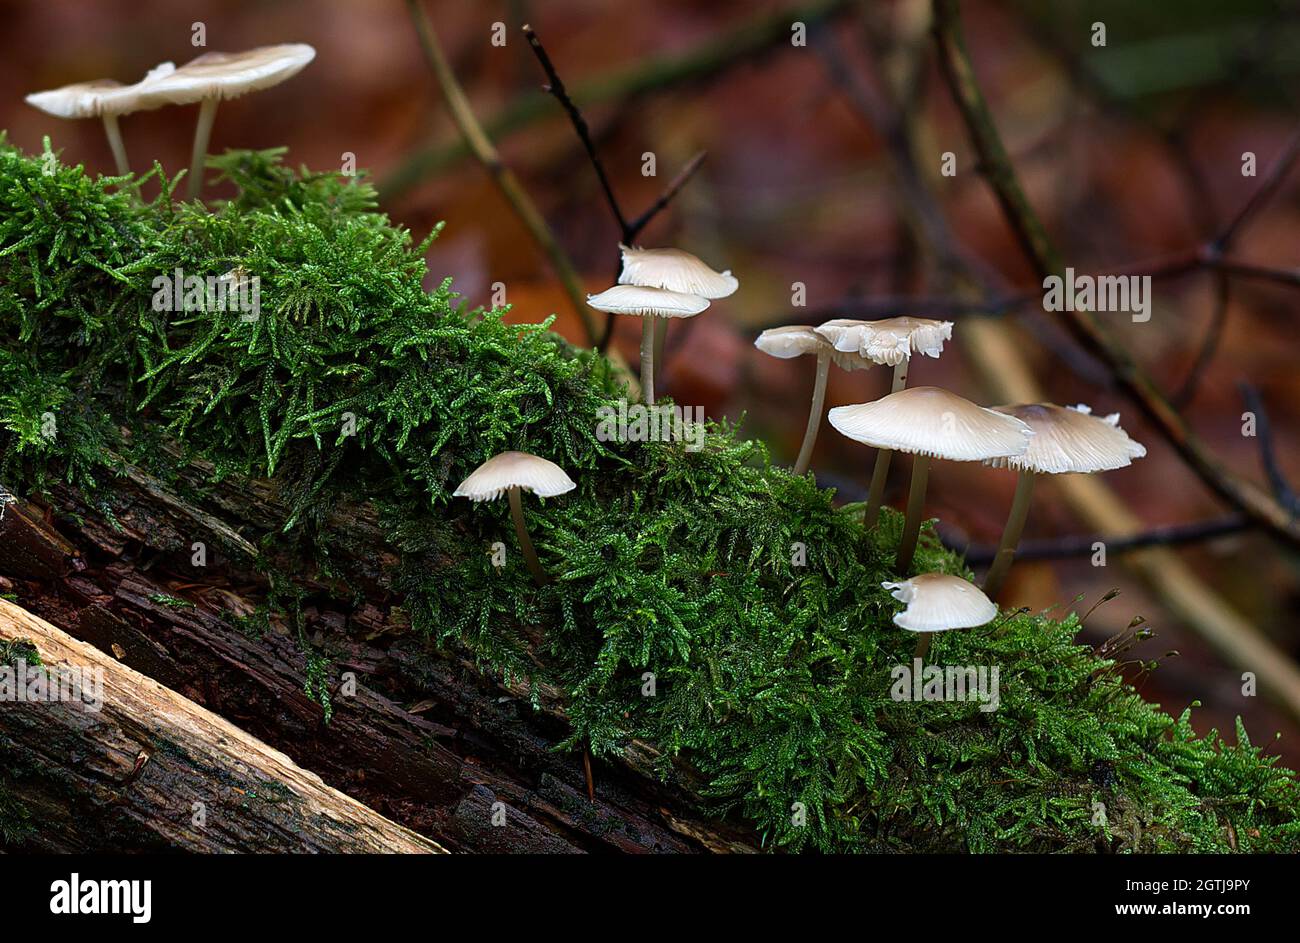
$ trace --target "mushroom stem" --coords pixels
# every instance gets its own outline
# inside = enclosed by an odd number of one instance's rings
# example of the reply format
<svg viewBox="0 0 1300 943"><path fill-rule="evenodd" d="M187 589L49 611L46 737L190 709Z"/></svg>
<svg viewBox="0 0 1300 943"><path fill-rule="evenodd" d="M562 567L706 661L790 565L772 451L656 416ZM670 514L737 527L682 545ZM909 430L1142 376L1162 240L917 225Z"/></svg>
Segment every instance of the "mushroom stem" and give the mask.
<svg viewBox="0 0 1300 943"><path fill-rule="evenodd" d="M924 455L916 454L913 459L912 475L904 527L897 554L895 565L896 572L905 576L910 569L917 544L928 477L929 457Z"/></svg>
<svg viewBox="0 0 1300 943"><path fill-rule="evenodd" d="M126 175L130 173L129 165L123 139L121 134L117 114L102 114L102 119L107 139L114 159L118 175Z"/></svg>
<svg viewBox="0 0 1300 943"><path fill-rule="evenodd" d="M929 652L931 646L934 633L929 632L919 633L919 637L914 652L914 659L918 659L923 660Z"/></svg>
<svg viewBox="0 0 1300 943"><path fill-rule="evenodd" d="M195 131L189 177L187 184L187 199L197 199L201 191L203 169L219 99L215 98L206 98L201 103Z"/></svg>
<svg viewBox="0 0 1300 943"><path fill-rule="evenodd" d="M867 505L864 514L863 523L865 528L870 529L876 525L882 503L884 490L892 457L892 450L878 449L869 488Z"/></svg>
<svg viewBox="0 0 1300 943"><path fill-rule="evenodd" d="M995 598L1002 586L1009 570L1026 521L1035 475L1032 471L1022 470L1019 475L1011 509L994 561L985 579L983 591L991 599Z"/></svg>
<svg viewBox="0 0 1300 943"><path fill-rule="evenodd" d="M816 375L809 417L805 434L793 471L796 476L802 476L809 467L811 456L818 434L822 418L830 361L829 351L823 350L818 353L817 360Z"/></svg>
<svg viewBox="0 0 1300 943"><path fill-rule="evenodd" d="M654 361L662 367L665 365L665 354L666 338L670 319L654 318L655 326Z"/></svg>
<svg viewBox="0 0 1300 943"><path fill-rule="evenodd" d="M640 378L643 394L643 398L648 405L654 405L655 401L654 374L654 356L655 322L659 319L648 315L643 317L643 329L641 347L641 374Z"/></svg>
<svg viewBox="0 0 1300 943"><path fill-rule="evenodd" d="M516 486L509 489L508 496L511 512L521 550L530 571L537 585L542 586L548 582L548 578L541 566L533 545L527 531L524 520L521 497L521 489Z"/></svg>
<svg viewBox="0 0 1300 943"><path fill-rule="evenodd" d="M892 457L892 450L879 449L877 454L869 489L868 499L863 521L865 528L870 529L874 527L878 519L883 498L883 494ZM905 357L894 368L891 393L898 392L906 387L910 357Z"/></svg>

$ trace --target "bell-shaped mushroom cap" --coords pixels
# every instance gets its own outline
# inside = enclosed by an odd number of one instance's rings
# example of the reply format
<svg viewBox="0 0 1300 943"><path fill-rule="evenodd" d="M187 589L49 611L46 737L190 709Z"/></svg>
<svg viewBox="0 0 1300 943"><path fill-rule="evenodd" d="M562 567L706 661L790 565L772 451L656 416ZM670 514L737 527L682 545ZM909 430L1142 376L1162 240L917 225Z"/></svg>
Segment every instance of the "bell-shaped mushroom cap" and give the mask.
<svg viewBox="0 0 1300 943"><path fill-rule="evenodd" d="M170 104L183 105L214 98L224 100L238 97L248 92L271 87L295 75L316 57L314 48L305 44L281 44L256 48L238 53L209 52L199 56L167 75L149 83L142 91L142 99L148 109Z"/></svg>
<svg viewBox="0 0 1300 943"><path fill-rule="evenodd" d="M543 497L553 497L572 490L577 486L560 467L549 460L525 452L509 451L494 456L475 469L456 489L454 496L467 498L475 502L496 499L511 488L516 487Z"/></svg>
<svg viewBox="0 0 1300 943"><path fill-rule="evenodd" d="M791 359L808 353L817 354L827 352L835 364L845 370L868 369L873 363L855 352L848 353L835 350L826 339L817 334L811 325L791 325L766 330L761 333L754 343L760 351L781 359Z"/></svg>
<svg viewBox="0 0 1300 943"><path fill-rule="evenodd" d="M961 578L941 573L924 573L900 582L882 582L882 587L890 590L894 598L906 604L907 608L894 616L895 624L912 632L934 632L981 626L995 618L998 612L996 605L975 585Z"/></svg>
<svg viewBox="0 0 1300 943"><path fill-rule="evenodd" d="M832 408L827 415L831 424L843 435L873 447L956 461L976 461L1023 454L1033 433L1026 424L1015 418L977 405L948 391L933 386L902 389L870 403Z"/></svg>
<svg viewBox="0 0 1300 943"><path fill-rule="evenodd" d="M171 74L176 69L172 63L166 62L154 68L139 82L132 85L124 85L114 80L102 80L73 84L57 89L34 93L26 96L26 102L48 114L64 118L81 118L128 114L153 107L142 103L141 93L155 81Z"/></svg>
<svg viewBox="0 0 1300 943"><path fill-rule="evenodd" d="M684 318L697 315L709 307L710 302L703 297L655 288L630 285L617 285L594 296L588 296L587 304L598 310L611 313L641 316Z"/></svg>
<svg viewBox="0 0 1300 943"><path fill-rule="evenodd" d="M836 319L823 324L815 329L839 351L856 351L876 363L894 366L915 352L936 358L941 355L945 341L951 339L953 323L905 316L875 321Z"/></svg>
<svg viewBox="0 0 1300 943"><path fill-rule="evenodd" d="M1035 432L1024 455L989 460L990 465L1040 473L1092 473L1128 466L1133 459L1145 456L1146 447L1131 439L1118 424L1119 413L1095 418L1088 406L1061 407L1053 404L1024 404L995 407L997 411L1020 419Z"/></svg>
<svg viewBox="0 0 1300 943"><path fill-rule="evenodd" d="M621 244L623 268L618 280L619 284L656 288L713 299L725 298L738 289L738 281L729 271L717 272L693 254L674 248L645 249L637 247L628 247Z"/></svg>

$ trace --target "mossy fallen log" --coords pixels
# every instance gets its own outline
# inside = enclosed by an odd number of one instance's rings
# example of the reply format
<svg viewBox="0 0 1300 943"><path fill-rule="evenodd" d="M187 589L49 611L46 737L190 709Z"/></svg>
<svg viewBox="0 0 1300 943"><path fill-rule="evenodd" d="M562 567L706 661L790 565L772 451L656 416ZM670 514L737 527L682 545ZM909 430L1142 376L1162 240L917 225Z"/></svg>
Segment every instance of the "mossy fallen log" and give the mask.
<svg viewBox="0 0 1300 943"><path fill-rule="evenodd" d="M279 619L252 634L236 613L253 614L267 588L258 572L239 569L237 551L202 570L202 583L176 573L189 567L192 540L220 542L225 524L167 492L160 483L134 468L100 492L98 510L83 505L69 489L55 489L64 537L41 509L11 495L0 510L0 573L24 604L100 650L179 691L280 749L339 789L457 850L535 852L579 851L672 852L749 850L747 830L704 821L692 813L687 792L660 784L649 758L630 753L617 767L601 763L598 801L589 802L575 756L551 751L569 730L557 708L535 710L455 657L411 637L404 622L393 624L390 608L364 603L308 613L302 627L316 648L334 653L327 675L313 675L313 664ZM253 516L274 513L272 492L230 484L221 500L260 508ZM366 578L362 567L356 581L383 604L384 590ZM106 510L112 513L113 527L98 517Z"/></svg>
<svg viewBox="0 0 1300 943"><path fill-rule="evenodd" d="M334 724L345 707L325 679L377 657L409 693L432 664L449 664L536 700L538 717L494 718L480 746L505 762L540 721L572 770L582 745L611 762L608 784L650 805L660 774L676 793L654 824L691 835L698 823L746 822L763 847L841 851L937 850L1264 851L1300 848L1300 800L1295 777L1238 732L1236 744L1194 734L1187 712L1171 718L1125 684L1116 662L1125 647L1078 644L1078 617L1006 612L986 628L942 634L930 654L935 665L999 673L997 709L985 699L901 697L894 672L909 665L913 642L891 622L898 606L885 589L901 522L889 512L870 533L811 479L772 466L762 446L712 424L697 449L651 437L598 438L599 415L627 394L608 362L534 326L506 325L501 312L464 311L447 281L425 292L424 248L376 212L365 184L284 170L273 154L232 153L214 162L240 191L227 205L135 203L108 181L0 146L0 454L0 474L17 495L49 499L64 538L130 558L124 573L101 559L87 597L102 596L173 637L225 639L238 622L255 646L227 669L258 679L257 658L280 658ZM486 458L510 448L538 453L562 465L579 487L554 501L529 503L527 525L553 581L536 587L516 551L505 509L452 500L454 486ZM243 312L192 299L159 304L153 284L178 269L194 276L260 278L261 311ZM924 534L917 567L964 576L964 566ZM479 816L482 796L466 790L455 806ZM274 708L259 704L241 722L254 723ZM189 611L186 592L209 600ZM133 530L133 509L152 523Z"/></svg>
<svg viewBox="0 0 1300 943"><path fill-rule="evenodd" d="M183 850L197 852L335 852L442 853L442 846L386 819L295 765L289 758L207 710L5 600L0 602L0 691L6 695L0 709L0 850L60 852L122 852Z"/></svg>

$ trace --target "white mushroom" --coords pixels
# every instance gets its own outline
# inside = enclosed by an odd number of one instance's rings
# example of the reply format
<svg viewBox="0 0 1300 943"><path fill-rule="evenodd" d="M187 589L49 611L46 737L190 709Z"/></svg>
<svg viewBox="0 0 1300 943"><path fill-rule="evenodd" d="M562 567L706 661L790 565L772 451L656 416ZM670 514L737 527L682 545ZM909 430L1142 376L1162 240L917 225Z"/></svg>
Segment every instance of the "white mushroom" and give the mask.
<svg viewBox="0 0 1300 943"><path fill-rule="evenodd" d="M295 75L315 58L315 50L307 44L280 44L234 53L211 52L201 55L150 84L141 92L145 106L155 108L163 105L201 103L199 117L196 127L187 193L189 199L196 199L201 189L203 165L218 104L221 100L235 98L247 93L276 85Z"/></svg>
<svg viewBox="0 0 1300 943"><path fill-rule="evenodd" d="M818 333L827 338L838 350L859 352L875 362L894 366L906 362L914 352L937 359L942 354L944 342L951 339L953 322L903 316L874 321L837 319L826 322L817 328Z"/></svg>
<svg viewBox="0 0 1300 943"><path fill-rule="evenodd" d="M508 451L497 455L480 465L455 489L454 496L467 498L475 502L496 500L504 493L508 494L511 513L522 552L529 569L538 585L546 584L548 578L541 566L525 525L522 508L521 491L529 491L543 498L556 496L572 490L577 486L559 466L539 456L517 451Z"/></svg>
<svg viewBox="0 0 1300 943"><path fill-rule="evenodd" d="M738 289L738 281L729 271L717 272L692 253L670 247L645 249L620 244L623 265L618 284L662 289L714 300L730 296ZM667 320L653 322L653 361L662 364L668 325Z"/></svg>
<svg viewBox="0 0 1300 943"><path fill-rule="evenodd" d="M894 616L895 624L907 630L921 634L915 653L915 658L924 658L928 651L933 633L963 628L971 628L986 624L997 616L997 606L975 585L958 577L940 573L926 573L898 582L882 582L882 587L890 590L895 599L906 604L907 608Z"/></svg>
<svg viewBox="0 0 1300 943"><path fill-rule="evenodd" d="M907 388L870 403L833 408L827 415L832 425L843 435L873 447L911 453L914 457L906 518L896 561L896 571L905 575L912 561L919 531L930 457L958 461L980 461L1023 454L1033 431L1022 421L977 405L953 393L934 387Z"/></svg>
<svg viewBox="0 0 1300 943"><path fill-rule="evenodd" d="M821 423L829 365L833 362L843 370L867 369L872 365L871 361L855 352L848 353L835 350L830 343L810 326L792 325L763 331L755 341L755 346L766 354L782 359L789 359L810 353L817 356L816 376L809 417L803 441L793 470L795 475L801 475L807 470Z"/></svg>
<svg viewBox="0 0 1300 943"><path fill-rule="evenodd" d="M623 268L618 280L619 284L656 288L713 299L727 298L738 289L738 281L729 271L717 272L693 254L677 248L660 248L646 249L621 245Z"/></svg>
<svg viewBox="0 0 1300 943"><path fill-rule="evenodd" d="M891 394L906 388L911 355L916 352L936 359L942 354L944 342L951 339L953 323L949 322L903 316L875 321L836 319L820 325L816 330L839 351L853 351L876 363L893 367ZM869 488L863 523L869 529L877 523L892 456L891 450L881 449L877 453Z"/></svg>
<svg viewBox="0 0 1300 943"><path fill-rule="evenodd" d="M617 285L587 299L588 305L599 311L643 317L641 352L641 383L645 400L650 406L655 403L654 371L654 325L658 319L694 317L709 307L709 301L702 297L658 288L629 285Z"/></svg>
<svg viewBox="0 0 1300 943"><path fill-rule="evenodd" d="M1017 470L1018 478L1012 505L994 561L985 579L984 590L990 597L996 597L1010 568L1026 519L1035 477L1040 474L1094 473L1128 466L1133 459L1145 456L1146 448L1130 438L1118 424L1119 414L1112 414L1102 418L1092 416L1090 408L1082 404L1068 408L1050 404L1024 404L996 407L997 411L1014 417L1027 424L1035 433L1023 455L991 459L987 464Z"/></svg>
<svg viewBox="0 0 1300 943"><path fill-rule="evenodd" d="M154 82L172 73L175 67L169 61L153 69L139 82L133 85L124 85L114 80L99 80L69 85L56 89L29 94L25 100L31 105L48 114L64 118L100 117L102 121L118 173L123 176L130 172L127 156L118 121L120 116L153 107L142 101L142 92Z"/></svg>

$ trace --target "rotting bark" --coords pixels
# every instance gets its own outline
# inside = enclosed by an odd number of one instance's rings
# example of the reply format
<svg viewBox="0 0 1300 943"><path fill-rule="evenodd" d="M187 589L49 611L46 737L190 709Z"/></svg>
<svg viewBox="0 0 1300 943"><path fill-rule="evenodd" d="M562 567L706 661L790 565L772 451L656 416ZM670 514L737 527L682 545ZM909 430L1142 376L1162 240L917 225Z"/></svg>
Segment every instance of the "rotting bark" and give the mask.
<svg viewBox="0 0 1300 943"><path fill-rule="evenodd" d="M0 823L0 848L49 852L120 852L125 851L443 853L443 846L385 818L294 764L288 757L175 692L9 602L0 600L0 643L25 642L34 647L44 672L99 672L103 684L86 689L82 699L12 701L0 708L0 786L7 823Z"/></svg>
<svg viewBox="0 0 1300 943"><path fill-rule="evenodd" d="M363 505L335 509L333 563L345 565L350 590L364 602L307 605L303 628L314 649L329 653L332 718L305 693L309 662L290 628L273 619L273 631L255 639L237 623L265 599L266 584L250 559L259 538L283 521L283 508L269 482L229 479L212 488L209 469L198 463L184 467L173 488L134 468L105 486L92 505L73 490L57 490L48 509L12 497L0 518L0 569L25 607L226 718L383 814L458 851L751 852L758 842L750 830L732 823L706 820L698 811L698 784L681 763L667 763L649 744L631 743L621 760L596 766L597 801L587 800L580 756L552 749L570 733L558 691L540 690L540 711L530 707L526 690L505 688L477 673L467 658L437 648L410 632L386 580L394 558L381 537L372 509ZM269 562L317 599L340 595L308 562L277 559ZM208 544L207 567L189 565L195 541ZM493 802L502 802L506 826L493 825ZM356 694L345 694L343 674L355 674ZM180 497L190 492L207 494L201 502Z"/></svg>

